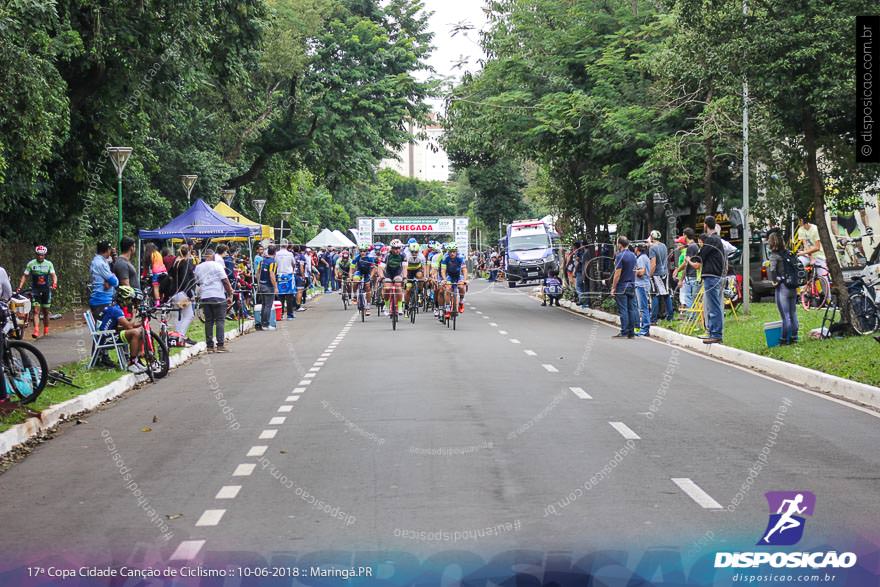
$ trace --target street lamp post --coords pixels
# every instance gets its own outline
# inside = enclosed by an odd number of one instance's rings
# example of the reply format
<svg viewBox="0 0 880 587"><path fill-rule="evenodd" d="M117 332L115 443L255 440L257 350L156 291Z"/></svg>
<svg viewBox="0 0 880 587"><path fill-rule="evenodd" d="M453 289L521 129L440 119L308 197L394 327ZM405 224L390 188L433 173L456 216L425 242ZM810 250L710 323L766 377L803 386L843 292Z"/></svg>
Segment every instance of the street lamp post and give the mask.
<svg viewBox="0 0 880 587"><path fill-rule="evenodd" d="M261 225L262 224L261 215L263 210L266 203L266 199L252 199L252 204L256 210L258 214L258 219Z"/></svg>
<svg viewBox="0 0 880 587"><path fill-rule="evenodd" d="M749 206L749 111L748 102L749 98L748 79L744 75L742 88L743 102L742 122L743 154L742 171L743 175L742 184L743 245L742 252L743 282L743 306L742 311L746 314L750 314L750 230L749 219L750 215ZM744 20L748 17L748 5L747 0L743 0L742 4Z"/></svg>
<svg viewBox="0 0 880 587"><path fill-rule="evenodd" d="M187 195L187 202L189 203L191 199L191 193L194 186L198 178L198 175L181 175L180 178Z"/></svg>
<svg viewBox="0 0 880 587"><path fill-rule="evenodd" d="M291 213L290 211L286 211L281 213L281 225L280 236L279 240L283 242L283 239L284 221L289 219Z"/></svg>
<svg viewBox="0 0 880 587"><path fill-rule="evenodd" d="M233 200L236 194L236 189L222 189L221 194L223 198L227 205L231 206Z"/></svg>
<svg viewBox="0 0 880 587"><path fill-rule="evenodd" d="M117 184L118 198L118 236L117 245L121 240L123 235L122 222L122 173L133 150L131 147L108 147L107 150L117 172L118 186Z"/></svg>

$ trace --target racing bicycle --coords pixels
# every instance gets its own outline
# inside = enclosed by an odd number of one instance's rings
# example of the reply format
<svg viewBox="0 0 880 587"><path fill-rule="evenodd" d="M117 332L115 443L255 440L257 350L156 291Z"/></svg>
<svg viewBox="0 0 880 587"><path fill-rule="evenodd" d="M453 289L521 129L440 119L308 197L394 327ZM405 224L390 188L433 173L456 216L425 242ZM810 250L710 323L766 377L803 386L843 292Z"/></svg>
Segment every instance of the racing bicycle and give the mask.
<svg viewBox="0 0 880 587"><path fill-rule="evenodd" d="M847 285L850 305L850 323L854 330L862 335L871 334L880 327L880 309L877 305L875 287L880 281L867 283L862 275L852 276L851 282Z"/></svg>
<svg viewBox="0 0 880 587"><path fill-rule="evenodd" d="M399 303L402 295L401 284L394 282L390 279L385 278L385 283L391 283L391 286L389 298L389 303L390 307L389 311L392 323L392 329L396 330L399 317Z"/></svg>
<svg viewBox="0 0 880 587"><path fill-rule="evenodd" d="M162 378L168 373L170 366L170 359L168 347L157 332L152 329L151 321L165 310L161 307L152 306L147 303L143 303L139 306L138 314L142 322L142 344L141 355L136 360L144 366L151 381Z"/></svg>
<svg viewBox="0 0 880 587"><path fill-rule="evenodd" d="M423 296L423 290L421 283L425 280L414 278L412 279L408 279L406 284L407 290L411 290L409 294L409 298L405 307L405 314L409 317L412 324L415 324L416 316L420 309L425 303L422 299L423 297L427 300L427 296Z"/></svg>

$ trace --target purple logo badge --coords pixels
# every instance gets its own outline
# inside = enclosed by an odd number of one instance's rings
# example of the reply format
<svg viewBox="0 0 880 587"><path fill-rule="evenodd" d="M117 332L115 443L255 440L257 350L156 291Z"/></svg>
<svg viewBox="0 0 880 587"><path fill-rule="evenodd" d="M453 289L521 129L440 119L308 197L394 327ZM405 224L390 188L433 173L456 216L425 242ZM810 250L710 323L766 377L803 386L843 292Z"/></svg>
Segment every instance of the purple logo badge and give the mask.
<svg viewBox="0 0 880 587"><path fill-rule="evenodd" d="M804 491L772 491L765 494L767 499L770 513L768 524L763 536L757 544L762 545L787 546L796 544L802 537L805 523L805 516L813 516L816 498L812 492Z"/></svg>

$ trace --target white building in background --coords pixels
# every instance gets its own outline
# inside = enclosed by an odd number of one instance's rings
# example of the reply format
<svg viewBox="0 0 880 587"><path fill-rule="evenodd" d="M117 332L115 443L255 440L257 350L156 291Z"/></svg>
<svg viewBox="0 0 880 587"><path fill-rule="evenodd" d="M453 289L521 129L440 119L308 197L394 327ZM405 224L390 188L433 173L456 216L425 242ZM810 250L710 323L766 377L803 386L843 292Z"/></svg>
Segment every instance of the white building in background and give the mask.
<svg viewBox="0 0 880 587"><path fill-rule="evenodd" d="M418 138L397 150L397 159L385 159L380 164L380 168L389 168L406 177L429 181L449 181L449 158L439 142L443 135L443 128L435 122L437 116L431 115L432 123L424 127L417 125L410 124L409 132Z"/></svg>

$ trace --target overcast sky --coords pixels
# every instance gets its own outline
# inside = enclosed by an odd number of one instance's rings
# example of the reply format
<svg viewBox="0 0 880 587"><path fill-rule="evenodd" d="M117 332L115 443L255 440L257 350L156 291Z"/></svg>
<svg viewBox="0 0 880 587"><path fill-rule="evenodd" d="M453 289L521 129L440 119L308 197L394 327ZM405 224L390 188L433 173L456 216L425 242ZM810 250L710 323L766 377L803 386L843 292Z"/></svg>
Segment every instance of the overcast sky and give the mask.
<svg viewBox="0 0 880 587"><path fill-rule="evenodd" d="M479 31L486 26L485 14L482 9L483 4L482 0L424 0L426 10L433 13L430 19L430 28L434 34L433 43L435 49L428 63L436 70L436 75L445 77L450 75L458 80L465 71L475 71L479 69L478 61L483 56L479 43ZM454 29L463 25L475 27L471 30L458 32L453 36ZM432 102L435 108L439 108L439 102Z"/></svg>

